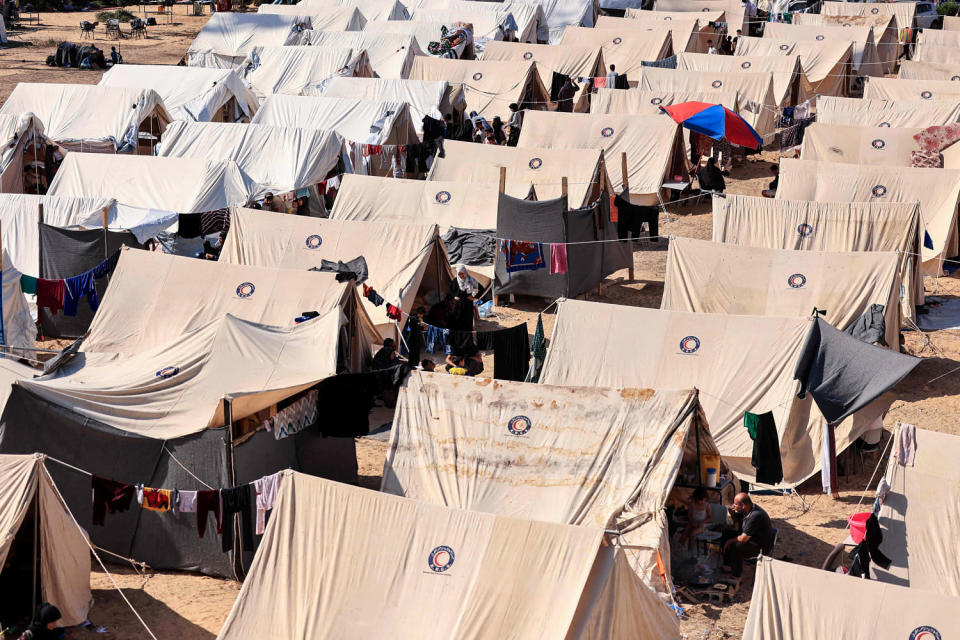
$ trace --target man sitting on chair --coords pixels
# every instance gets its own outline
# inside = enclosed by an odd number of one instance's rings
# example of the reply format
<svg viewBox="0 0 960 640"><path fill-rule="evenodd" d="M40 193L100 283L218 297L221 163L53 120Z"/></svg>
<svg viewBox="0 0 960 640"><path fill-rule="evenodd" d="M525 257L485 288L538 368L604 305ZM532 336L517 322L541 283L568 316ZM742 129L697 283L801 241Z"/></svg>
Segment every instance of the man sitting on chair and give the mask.
<svg viewBox="0 0 960 640"><path fill-rule="evenodd" d="M761 552L770 553L774 542L774 531L768 514L760 507L754 504L747 493L739 493L734 498L733 504L729 509L730 514L737 527L736 532L723 543L724 570L729 572L735 577L741 577L743 559L757 557ZM730 534L725 534L725 539Z"/></svg>

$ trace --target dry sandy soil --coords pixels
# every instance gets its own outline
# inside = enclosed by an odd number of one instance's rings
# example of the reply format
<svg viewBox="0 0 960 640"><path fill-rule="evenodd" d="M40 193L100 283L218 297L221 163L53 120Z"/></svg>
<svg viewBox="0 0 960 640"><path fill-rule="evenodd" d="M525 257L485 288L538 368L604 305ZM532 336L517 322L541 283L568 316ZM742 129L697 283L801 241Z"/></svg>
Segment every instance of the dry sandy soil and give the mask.
<svg viewBox="0 0 960 640"><path fill-rule="evenodd" d="M184 640L213 640L235 600L239 584L202 576L165 572L138 573L131 569L109 565L114 578L157 637ZM803 509L798 497L762 496L756 499L773 517L781 535L774 556L818 568L834 545L846 537L846 518L856 511L865 491L874 470L886 462L876 454L867 457L864 467L841 479L840 500L821 495L817 477L798 488L809 508ZM955 330L907 333L907 350L925 359L895 390L898 398L883 422L889 431L901 420L924 428L960 435L960 340ZM96 83L100 72L50 69L43 62L61 40L76 40L80 19L92 19L89 14L42 14L43 25L11 33L11 40L21 44L0 53L0 99L5 98L18 81ZM667 242L639 242L635 256L635 282L627 282L627 272L615 274L604 283L603 295L590 297L601 302L658 308L663 289ZM753 581L752 569L746 569L744 586L732 602L721 606L683 603L687 612L680 626L687 639L740 638L745 620ZM122 51L127 63L176 64L205 19L184 16L185 7L176 7L175 24L150 28L147 40L123 40ZM91 579L95 604L89 616L94 624L108 627L105 634L76 628L67 637L111 640L146 637L141 626L114 589L110 578L96 566ZM708 203L674 206L661 219L661 234L710 239L712 223ZM770 179L769 165L777 160L776 154L767 153L733 172L728 182L728 192L758 195ZM378 489L387 444L367 438L356 441L362 486ZM524 297L512 305L497 309L497 318L487 325L511 326L524 320L532 335L538 311L549 305L547 301ZM927 281L927 291L950 299L960 294L960 280L950 277ZM552 309L544 314L545 333L550 337L555 319ZM101 31L96 44L110 48Z"/></svg>

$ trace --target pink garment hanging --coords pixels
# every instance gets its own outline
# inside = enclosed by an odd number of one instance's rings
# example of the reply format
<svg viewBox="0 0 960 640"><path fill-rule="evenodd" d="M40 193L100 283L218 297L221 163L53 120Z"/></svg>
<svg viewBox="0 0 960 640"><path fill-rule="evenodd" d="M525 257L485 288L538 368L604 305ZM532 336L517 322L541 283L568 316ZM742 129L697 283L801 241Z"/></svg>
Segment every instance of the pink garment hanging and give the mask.
<svg viewBox="0 0 960 640"><path fill-rule="evenodd" d="M550 244L550 274L565 274L567 271L567 248L566 244Z"/></svg>

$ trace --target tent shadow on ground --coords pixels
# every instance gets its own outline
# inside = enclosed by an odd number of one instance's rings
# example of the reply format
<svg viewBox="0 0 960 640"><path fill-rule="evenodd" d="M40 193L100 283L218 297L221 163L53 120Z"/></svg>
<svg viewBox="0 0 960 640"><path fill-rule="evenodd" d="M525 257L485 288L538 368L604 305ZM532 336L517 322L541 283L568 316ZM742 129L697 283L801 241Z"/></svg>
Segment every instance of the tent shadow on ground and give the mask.
<svg viewBox="0 0 960 640"><path fill-rule="evenodd" d="M123 587L123 593L146 624L158 638L176 638L176 640L215 640L216 634L197 625L179 614L162 601L155 598L142 588ZM105 626L109 630L103 635L91 629L71 629L66 637L74 639L98 638L102 640L109 640L133 637L147 637L146 632L115 589L109 588L93 588L94 605L90 612L90 619L94 626Z"/></svg>
<svg viewBox="0 0 960 640"><path fill-rule="evenodd" d="M928 347L923 353L918 349L912 349L921 360L917 367L894 387L890 391L898 400L908 403L923 400L927 401L940 397L947 397L960 395L960 360L931 356Z"/></svg>

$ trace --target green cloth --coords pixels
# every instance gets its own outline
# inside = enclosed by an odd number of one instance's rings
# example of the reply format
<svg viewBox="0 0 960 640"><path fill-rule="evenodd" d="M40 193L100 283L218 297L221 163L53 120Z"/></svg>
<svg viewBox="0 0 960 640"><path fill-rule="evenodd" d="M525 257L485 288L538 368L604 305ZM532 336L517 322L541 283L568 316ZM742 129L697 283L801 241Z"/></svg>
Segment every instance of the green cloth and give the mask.
<svg viewBox="0 0 960 640"><path fill-rule="evenodd" d="M38 278L22 274L21 273L20 286L23 293L36 295Z"/></svg>
<svg viewBox="0 0 960 640"><path fill-rule="evenodd" d="M527 382L538 382L542 366L546 356L545 338L542 320L542 314L538 314L538 319L532 344L532 350L533 360L525 380Z"/></svg>
<svg viewBox="0 0 960 640"><path fill-rule="evenodd" d="M752 440L756 440L760 420L759 415L748 412L744 412L744 425L747 429Z"/></svg>

